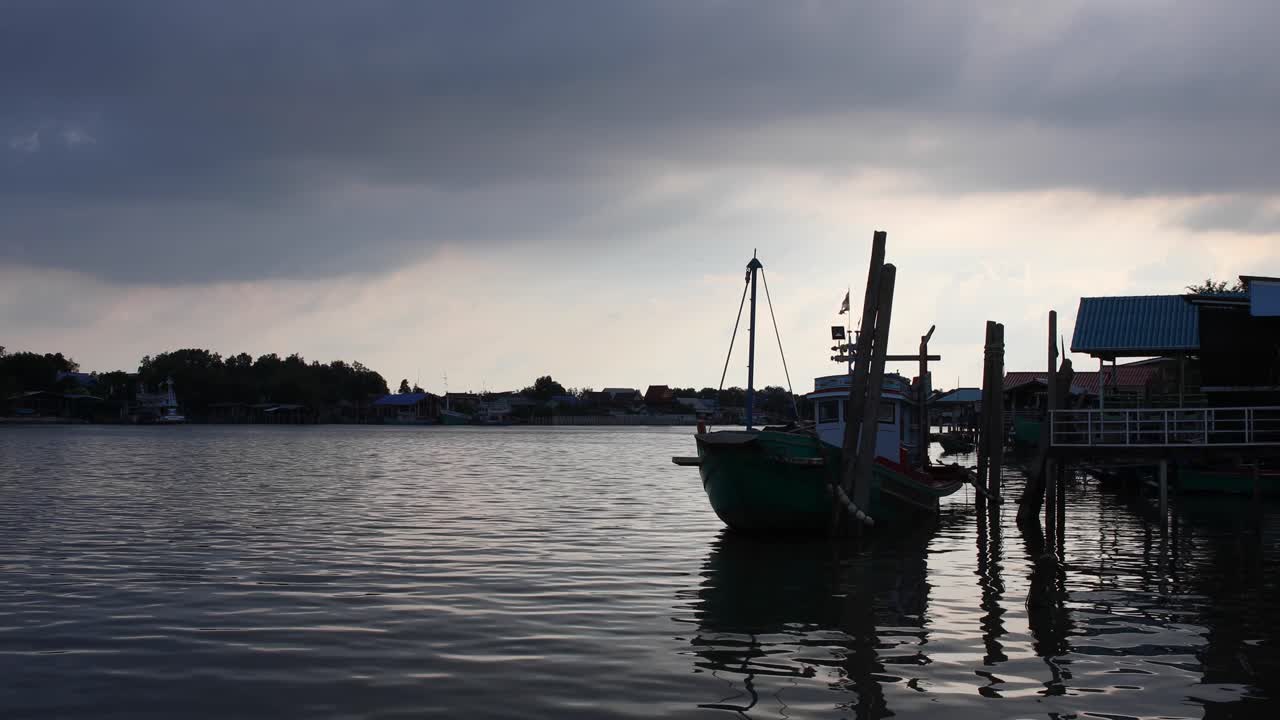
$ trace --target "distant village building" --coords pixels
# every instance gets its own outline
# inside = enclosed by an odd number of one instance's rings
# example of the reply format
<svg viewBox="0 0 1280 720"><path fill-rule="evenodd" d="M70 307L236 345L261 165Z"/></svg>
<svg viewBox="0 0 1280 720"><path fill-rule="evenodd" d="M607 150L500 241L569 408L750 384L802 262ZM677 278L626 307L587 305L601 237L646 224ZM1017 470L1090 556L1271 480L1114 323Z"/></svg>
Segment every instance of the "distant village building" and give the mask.
<svg viewBox="0 0 1280 720"><path fill-rule="evenodd" d="M90 389L97 385L97 379L92 373L62 371L58 371L56 377L56 383L61 384L65 381L69 381L77 386L81 388Z"/></svg>
<svg viewBox="0 0 1280 720"><path fill-rule="evenodd" d="M637 389L631 388L604 388L602 392L609 397L611 402L632 405L644 402L644 397Z"/></svg>
<svg viewBox="0 0 1280 720"><path fill-rule="evenodd" d="M650 385L647 389L643 397L644 403L650 408L657 408L672 405L675 401L674 393L670 387L666 385Z"/></svg>
<svg viewBox="0 0 1280 720"><path fill-rule="evenodd" d="M936 394L929 402L930 426L957 428L974 428L981 406L982 388L958 388L948 392Z"/></svg>
<svg viewBox="0 0 1280 720"><path fill-rule="evenodd" d="M257 403L248 406L250 422L262 424L301 424L312 423L316 421L316 414L314 410L302 404L292 403Z"/></svg>
<svg viewBox="0 0 1280 720"><path fill-rule="evenodd" d="M1071 392L1071 403L1079 406L1096 407L1104 390L1114 403L1123 399L1128 405L1150 399L1149 387L1161 371L1160 365L1147 361L1117 366L1101 371L1075 371ZM1003 384L1003 390L1006 410L1014 411L1043 411L1047 406L1048 371L1030 372L1015 371L1006 373Z"/></svg>
<svg viewBox="0 0 1280 720"><path fill-rule="evenodd" d="M439 416L439 398L431 393L417 392L415 393L400 393L386 395L374 401L372 405L375 422L395 424L420 424L436 422Z"/></svg>
<svg viewBox="0 0 1280 720"><path fill-rule="evenodd" d="M63 393L51 391L27 391L13 394L4 399L4 405L0 414L20 418L50 418L90 420L94 418L96 412L103 401L95 396L83 393Z"/></svg>
<svg viewBox="0 0 1280 720"><path fill-rule="evenodd" d="M473 412L478 409L482 401L479 394L468 392L446 392L444 396L447 407L451 410L463 412Z"/></svg>
<svg viewBox="0 0 1280 720"><path fill-rule="evenodd" d="M480 404L476 417L480 422L488 424L504 424L510 422L513 409L511 405L509 396L494 396Z"/></svg>
<svg viewBox="0 0 1280 720"><path fill-rule="evenodd" d="M719 404L716 400L691 397L675 398L675 403L690 410L699 416L708 418L713 417L718 413L719 408Z"/></svg>
<svg viewBox="0 0 1280 720"><path fill-rule="evenodd" d="M545 405L554 409L571 408L577 407L580 401L577 396L567 394L553 395Z"/></svg>
<svg viewBox="0 0 1280 720"><path fill-rule="evenodd" d="M631 388L610 387L600 390L583 393L582 404L589 407L611 411L613 414L628 412L641 412L644 408L644 397L638 390Z"/></svg>

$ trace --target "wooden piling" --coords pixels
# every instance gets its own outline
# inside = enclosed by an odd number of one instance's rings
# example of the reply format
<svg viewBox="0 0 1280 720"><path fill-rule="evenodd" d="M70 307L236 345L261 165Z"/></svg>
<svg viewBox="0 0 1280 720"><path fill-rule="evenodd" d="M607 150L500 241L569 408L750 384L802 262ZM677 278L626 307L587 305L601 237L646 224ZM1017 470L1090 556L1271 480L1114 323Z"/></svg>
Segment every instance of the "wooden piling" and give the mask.
<svg viewBox="0 0 1280 720"><path fill-rule="evenodd" d="M1045 497L1044 506L1045 511L1044 532L1049 544L1046 555L1052 552L1056 543L1057 531L1057 464L1053 458L1048 458L1042 467L1042 471L1045 480L1043 484Z"/></svg>
<svg viewBox="0 0 1280 720"><path fill-rule="evenodd" d="M1167 532L1168 524L1168 459L1161 459L1159 463L1158 476L1159 504L1160 522L1162 534Z"/></svg>
<svg viewBox="0 0 1280 720"><path fill-rule="evenodd" d="M1042 442L1048 457L1052 444L1054 425L1054 413L1059 407L1058 384L1058 333L1057 312L1050 310L1049 315L1048 348L1047 411L1042 432ZM1045 479L1046 533L1051 538L1056 538L1058 493L1057 488L1058 481L1057 464L1051 460L1046 466Z"/></svg>
<svg viewBox="0 0 1280 720"><path fill-rule="evenodd" d="M996 503L1000 503L1002 495L1002 478L1004 451L1003 381L1004 371L1004 324L994 323L991 340L988 345L988 353L990 357L991 398L990 408L987 413L990 440L988 445L989 461L987 483L988 492Z"/></svg>
<svg viewBox="0 0 1280 720"><path fill-rule="evenodd" d="M887 240L887 233L877 230L873 235L872 250L860 323L856 343L850 338L845 340L854 355L854 361L849 394L844 407L845 431L842 445L843 451L843 465L841 473L841 489L851 498L856 476L856 458L860 443L861 426L857 419L864 415L872 344L874 339L877 313ZM833 535L841 534L841 520L844 511L842 503L834 502L831 521L831 531Z"/></svg>
<svg viewBox="0 0 1280 720"><path fill-rule="evenodd" d="M991 405L992 383L990 354L986 350L992 342L995 322L987 321L984 342L984 362L982 374L982 389L980 397L981 408L975 423L974 431L977 456L976 485L985 495L989 487L988 474L990 460L988 415Z"/></svg>
<svg viewBox="0 0 1280 720"><path fill-rule="evenodd" d="M880 400L882 392L896 278L896 266L887 263L882 269L879 282L878 305L874 331L875 337L868 369L866 384L867 388L863 412L859 446L854 474L852 499L859 508L866 508L869 500L870 477L875 456L879 420Z"/></svg>
<svg viewBox="0 0 1280 720"><path fill-rule="evenodd" d="M883 269L887 237L885 232L878 231L873 235L872 252L865 291L862 315L856 342L852 343L848 340L854 353L854 363L849 394L845 409L845 430L843 442L846 466L850 464L853 452L858 447L859 425L851 420L862 416L867 386L868 365L870 361L879 293L879 286Z"/></svg>
<svg viewBox="0 0 1280 720"><path fill-rule="evenodd" d="M1069 474L1067 463L1063 460L1059 465L1058 470L1057 487L1058 495L1057 505L1058 515L1056 539L1056 553L1059 558L1065 558L1066 490L1066 480Z"/></svg>
<svg viewBox="0 0 1280 720"><path fill-rule="evenodd" d="M984 345L984 363L981 402L982 407L976 426L978 459L977 478L978 486L996 503L1000 502L1004 432L1003 405L1003 377L1004 325L988 320Z"/></svg>
<svg viewBox="0 0 1280 720"><path fill-rule="evenodd" d="M926 467L930 465L929 451L930 445L930 423L928 402L931 391L928 366L929 361L928 346L937 326L931 326L928 332L921 338L920 349L918 398L919 406L917 443L920 456L920 467Z"/></svg>
<svg viewBox="0 0 1280 720"><path fill-rule="evenodd" d="M1052 440L1053 411L1058 408L1062 389L1058 377L1057 355L1057 311L1050 311L1048 322L1049 337L1048 348L1048 374L1046 390L1047 402L1046 416L1041 428L1040 441L1036 459L1030 467L1018 514L1018 521L1021 525L1037 521L1042 508L1048 505L1047 512L1057 512L1052 506L1056 503L1056 484L1052 482L1049 464ZM1046 498L1055 498L1054 502L1046 502Z"/></svg>

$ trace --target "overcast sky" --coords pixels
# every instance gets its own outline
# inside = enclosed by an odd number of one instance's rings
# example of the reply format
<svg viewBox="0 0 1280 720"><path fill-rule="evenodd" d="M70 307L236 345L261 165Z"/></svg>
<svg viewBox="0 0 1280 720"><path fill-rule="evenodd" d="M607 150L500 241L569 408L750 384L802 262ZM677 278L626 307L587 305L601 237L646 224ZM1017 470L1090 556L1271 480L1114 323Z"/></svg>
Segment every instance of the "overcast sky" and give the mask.
<svg viewBox="0 0 1280 720"><path fill-rule="evenodd" d="M814 375L830 373L828 329L849 286L858 305L873 229L889 232L889 259L900 267L892 345L909 353L932 323L943 360L934 385L978 384L984 320L1006 322L1010 370L1043 368L1046 312L1059 309L1068 341L1081 295L1174 293L1207 275L1280 274L1280 54L1280 3L1096 2L1092 3L618 2L53 2L0 2L0 346L70 353L87 370L135 369L142 355L186 347L362 361L396 384L404 376L432 389L514 389L545 373L576 386L717 385L742 287L743 268L756 248L765 266L795 389L810 390ZM762 314L761 382L785 384L767 314ZM729 384L745 384L744 353L730 367Z"/></svg>

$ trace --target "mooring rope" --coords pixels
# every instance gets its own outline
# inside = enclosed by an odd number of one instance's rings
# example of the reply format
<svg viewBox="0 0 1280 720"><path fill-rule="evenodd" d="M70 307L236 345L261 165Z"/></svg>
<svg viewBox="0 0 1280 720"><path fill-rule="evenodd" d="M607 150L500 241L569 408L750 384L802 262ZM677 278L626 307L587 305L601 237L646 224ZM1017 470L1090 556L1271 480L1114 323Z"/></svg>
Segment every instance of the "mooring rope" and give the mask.
<svg viewBox="0 0 1280 720"><path fill-rule="evenodd" d="M790 379L782 343L781 344L780 334L776 321L767 282L767 278L762 267L760 272L763 283L770 312L784 369L784 373L788 383L788 390L793 406L793 411L797 420L797 422L800 418L797 403Z"/></svg>
<svg viewBox="0 0 1280 720"><path fill-rule="evenodd" d="M723 391L723 387L736 338L736 334L739 327L743 309L749 285L749 275L748 280L744 285L744 289L739 309L727 355L719 387L719 391Z"/></svg>

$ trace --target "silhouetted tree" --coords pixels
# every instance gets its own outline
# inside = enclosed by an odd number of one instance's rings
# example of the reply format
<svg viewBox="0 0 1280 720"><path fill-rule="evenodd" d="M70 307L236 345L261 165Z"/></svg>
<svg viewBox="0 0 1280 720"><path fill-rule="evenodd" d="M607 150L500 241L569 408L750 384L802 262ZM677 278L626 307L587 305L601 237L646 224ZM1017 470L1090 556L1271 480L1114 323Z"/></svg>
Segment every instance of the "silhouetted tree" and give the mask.
<svg viewBox="0 0 1280 720"><path fill-rule="evenodd" d="M20 351L0 355L0 398L18 392L59 389L57 375L61 372L75 372L80 368L75 361L58 353L39 353Z"/></svg>
<svg viewBox="0 0 1280 720"><path fill-rule="evenodd" d="M1186 288L1188 292L1196 294L1220 294L1232 292L1241 292L1245 290L1243 282L1239 281L1232 283L1225 281L1215 281L1211 278L1208 278L1201 283L1187 286Z"/></svg>
<svg viewBox="0 0 1280 720"><path fill-rule="evenodd" d="M520 393L526 396L533 398L541 402L545 402L554 396L567 394L565 387L548 375L537 378L532 386L524 388Z"/></svg>
<svg viewBox="0 0 1280 720"><path fill-rule="evenodd" d="M307 362L296 353L283 360L274 353L262 355L255 362L245 353L222 359L218 354L202 349L185 349L144 358L139 369L139 379L148 389L156 389L168 376L174 379L180 401L188 413L199 415L213 402L275 402L303 404L316 409L343 401L358 405L364 405L371 396L385 394L388 388L382 376L359 363L348 365L340 360L326 364Z"/></svg>
<svg viewBox="0 0 1280 720"><path fill-rule="evenodd" d="M412 392L412 390L409 384L407 379L402 379L399 385L397 392L399 394L408 394Z"/></svg>

